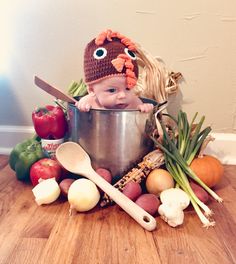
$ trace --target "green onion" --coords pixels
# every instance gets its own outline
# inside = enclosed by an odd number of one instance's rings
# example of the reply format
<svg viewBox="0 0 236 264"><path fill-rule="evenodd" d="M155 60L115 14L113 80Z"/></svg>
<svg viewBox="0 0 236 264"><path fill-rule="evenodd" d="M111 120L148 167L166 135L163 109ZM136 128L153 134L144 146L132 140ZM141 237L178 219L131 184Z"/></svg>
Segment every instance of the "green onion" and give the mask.
<svg viewBox="0 0 236 264"><path fill-rule="evenodd" d="M161 122L160 122L163 132L163 139L161 143L152 136L151 138L157 146L163 151L165 159L165 164L167 169L175 180L177 185L185 191L189 196L194 209L196 212L199 218L205 227L213 226L216 223L206 218L212 215L212 212L207 205L200 201L193 191L189 183L189 177L196 181L200 185L215 199L219 202L222 202L222 200L218 195L199 179L189 166L198 153L204 141L212 129L209 126L202 130L202 126L205 119L204 115L200 120L200 122L196 125L194 125L197 116L197 112L194 116L190 124L187 118L187 114L180 110L178 114L177 120L169 115L169 117L173 119L176 125L173 131L168 131L165 125ZM205 215L202 213L201 209L204 211ZM176 138L172 135L176 135L177 134Z"/></svg>

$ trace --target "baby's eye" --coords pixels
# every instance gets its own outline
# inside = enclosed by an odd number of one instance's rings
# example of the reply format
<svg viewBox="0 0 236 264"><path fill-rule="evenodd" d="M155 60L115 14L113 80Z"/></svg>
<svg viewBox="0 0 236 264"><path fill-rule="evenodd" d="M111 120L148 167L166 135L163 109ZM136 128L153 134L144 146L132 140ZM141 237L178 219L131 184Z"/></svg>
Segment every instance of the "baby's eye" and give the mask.
<svg viewBox="0 0 236 264"><path fill-rule="evenodd" d="M130 91L130 88L126 88L126 91Z"/></svg>
<svg viewBox="0 0 236 264"><path fill-rule="evenodd" d="M107 91L110 93L115 93L116 92L116 88L109 88Z"/></svg>

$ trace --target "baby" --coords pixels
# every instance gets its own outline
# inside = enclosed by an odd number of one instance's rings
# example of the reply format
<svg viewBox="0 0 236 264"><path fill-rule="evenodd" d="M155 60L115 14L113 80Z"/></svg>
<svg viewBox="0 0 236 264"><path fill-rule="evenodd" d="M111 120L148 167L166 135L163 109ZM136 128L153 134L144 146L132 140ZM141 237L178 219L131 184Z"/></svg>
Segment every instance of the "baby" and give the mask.
<svg viewBox="0 0 236 264"><path fill-rule="evenodd" d="M153 110L153 104L143 103L139 97L135 95L133 89L137 82L138 76L138 71L137 58L135 54L136 48L134 43L129 39L117 32L109 30L101 33L97 38L92 40L86 47L84 55L84 67L85 81L88 88L88 94L80 99L76 104L76 105L80 111L88 111L92 108L99 109L137 109L143 112L149 112Z"/></svg>

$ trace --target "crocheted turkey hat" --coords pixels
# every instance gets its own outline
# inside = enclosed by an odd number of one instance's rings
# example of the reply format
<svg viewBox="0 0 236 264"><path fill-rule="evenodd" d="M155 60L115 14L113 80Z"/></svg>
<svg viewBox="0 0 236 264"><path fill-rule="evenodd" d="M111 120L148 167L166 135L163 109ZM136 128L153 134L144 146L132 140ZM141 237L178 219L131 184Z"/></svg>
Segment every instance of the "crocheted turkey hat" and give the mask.
<svg viewBox="0 0 236 264"><path fill-rule="evenodd" d="M98 35L99 36L88 43L85 49L84 56L84 69L85 81L87 84L91 84L112 76L125 76L127 81L127 88L133 88L136 84L138 77L138 71L137 58L135 54L136 48L134 43L129 39L122 35L118 32L114 32L110 30L106 30Z"/></svg>

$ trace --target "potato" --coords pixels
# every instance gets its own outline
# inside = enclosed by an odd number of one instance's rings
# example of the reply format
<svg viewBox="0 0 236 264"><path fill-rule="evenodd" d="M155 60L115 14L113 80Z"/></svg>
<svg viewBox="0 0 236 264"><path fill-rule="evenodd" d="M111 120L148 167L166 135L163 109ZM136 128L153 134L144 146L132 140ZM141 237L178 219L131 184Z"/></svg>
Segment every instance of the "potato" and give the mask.
<svg viewBox="0 0 236 264"><path fill-rule="evenodd" d="M111 172L107 169L103 168L100 168L96 169L97 174L98 174L103 178L109 183L111 184L112 180L112 176ZM100 190L102 189L98 187L98 189L101 195L105 192L102 190Z"/></svg>
<svg viewBox="0 0 236 264"><path fill-rule="evenodd" d="M66 178L68 179L64 179L60 182L59 186L61 190L61 194L65 197L67 198L68 192L69 189L71 185L75 180L74 179Z"/></svg>
<svg viewBox="0 0 236 264"><path fill-rule="evenodd" d="M95 170L97 171L96 172L108 182L111 183L112 181L112 175L110 171L104 168L99 168Z"/></svg>
<svg viewBox="0 0 236 264"><path fill-rule="evenodd" d="M152 215L155 215L157 212L160 205L160 202L156 195L152 194L143 194L134 202L142 208L147 212Z"/></svg>
<svg viewBox="0 0 236 264"><path fill-rule="evenodd" d="M209 196L207 192L199 185L192 181L190 181L190 185L192 189L195 194L199 199L200 200L204 203L207 203L209 199Z"/></svg>
<svg viewBox="0 0 236 264"><path fill-rule="evenodd" d="M136 182L132 181L130 181L130 182L126 184L122 192L123 192L123 194L127 196L127 197L133 201L134 201L142 194L142 190L140 184Z"/></svg>
<svg viewBox="0 0 236 264"><path fill-rule="evenodd" d="M160 193L165 190L174 187L174 182L173 178L167 170L157 168L157 169L152 170L150 174L147 176L146 183L146 188L148 193L154 194L159 196Z"/></svg>

